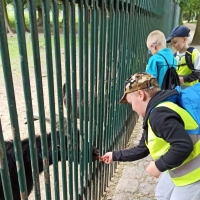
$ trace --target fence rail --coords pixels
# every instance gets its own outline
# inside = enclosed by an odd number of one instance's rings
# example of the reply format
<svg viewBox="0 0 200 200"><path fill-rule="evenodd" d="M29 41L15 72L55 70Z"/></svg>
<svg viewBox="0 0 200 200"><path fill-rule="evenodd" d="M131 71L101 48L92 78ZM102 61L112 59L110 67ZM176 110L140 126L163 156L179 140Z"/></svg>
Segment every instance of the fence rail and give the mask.
<svg viewBox="0 0 200 200"><path fill-rule="evenodd" d="M148 58L145 39L150 31L160 28L166 35L176 25L178 17L177 11L179 7L171 0L71 0L53 1L45 0L41 1L43 17L43 33L40 34L37 26L36 1L27 0L31 40L27 42L27 35L25 31L22 1L13 0L19 55L19 59L13 64L11 53L12 49L8 44L8 38L5 26L3 4L4 0L0 0L0 44L1 60L0 67L3 71L3 75L0 74L0 79L4 79L0 84L2 91L0 123L0 171L1 175L0 190L0 199L18 199L14 194L19 193L21 199L27 199L31 189L26 186L33 185L34 199L39 200L43 198L49 199L88 199L97 200L101 198L117 166L117 162L108 166L98 160L92 161L93 145L97 147L101 155L108 151L125 148L137 120L138 116L132 111L130 106L117 104L123 92L123 83L129 75L137 71L141 71L145 69ZM8 141L3 138L10 132L13 143L13 155L7 151ZM31 167L31 175L25 160L25 151L29 152ZM47 118L48 110L50 123L51 141L49 144L47 131L48 127ZM39 128L35 126L34 115L35 110L39 113ZM28 138L28 151L22 144L22 136ZM11 167L10 160L14 155L16 166ZM21 73L16 74L13 68L21 66ZM14 181L13 174L16 170L18 180L18 185ZM22 123L25 116L27 120L27 132ZM172 7L174 11L174 19L169 20ZM66 109L63 105L63 93L65 93L66 101ZM62 25L58 22L61 11L63 20ZM29 42L32 49L31 56L27 50ZM50 176L50 167L53 163L53 176ZM41 47L40 38L44 37L44 45ZM21 82L21 86L18 91L14 87ZM7 108L3 107L6 98L2 98L7 96ZM38 137L41 148L37 147ZM23 97L24 102L18 102ZM59 169L59 160L62 164ZM44 190L46 194L40 194ZM53 21L51 26L51 15ZM40 182L43 177L44 182ZM43 75L45 70L46 76ZM10 128L5 124L9 124ZM43 175L39 175L43 171Z"/></svg>

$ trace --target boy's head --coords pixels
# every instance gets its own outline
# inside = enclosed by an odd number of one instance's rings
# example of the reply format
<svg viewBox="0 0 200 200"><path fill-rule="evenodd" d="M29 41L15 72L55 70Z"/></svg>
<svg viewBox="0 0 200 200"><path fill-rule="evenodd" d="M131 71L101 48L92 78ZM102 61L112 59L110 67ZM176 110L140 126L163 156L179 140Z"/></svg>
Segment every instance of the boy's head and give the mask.
<svg viewBox="0 0 200 200"><path fill-rule="evenodd" d="M124 94L119 103L128 103L132 105L132 109L138 113L140 115L144 117L146 111L146 107L148 103L151 98L156 92L160 90L159 85L156 78L147 73L140 72L131 76L125 81L125 85Z"/></svg>
<svg viewBox="0 0 200 200"><path fill-rule="evenodd" d="M150 52L152 53L150 54L154 54L156 53L160 50L164 48L166 48L166 40L165 36L161 31L157 30L156 30L152 32L148 35L146 44L149 51Z"/></svg>
<svg viewBox="0 0 200 200"><path fill-rule="evenodd" d="M166 40L167 43L170 43L171 41L171 45L176 49L176 51L186 50L184 49L188 47L188 40L190 29L184 26L179 26L175 28L174 28L171 33L169 37Z"/></svg>

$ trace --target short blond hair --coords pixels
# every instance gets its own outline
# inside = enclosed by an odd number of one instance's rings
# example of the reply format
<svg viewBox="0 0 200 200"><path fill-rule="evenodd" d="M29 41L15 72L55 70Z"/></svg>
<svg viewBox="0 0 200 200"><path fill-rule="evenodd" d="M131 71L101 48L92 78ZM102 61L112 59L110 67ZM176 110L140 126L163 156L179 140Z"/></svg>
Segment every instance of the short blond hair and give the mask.
<svg viewBox="0 0 200 200"><path fill-rule="evenodd" d="M142 89L142 91L144 91L149 98L151 98L159 91L161 91L161 88L157 87L152 87L154 88L150 88ZM137 96L138 95L137 91L133 91L135 92L133 92L131 93Z"/></svg>
<svg viewBox="0 0 200 200"><path fill-rule="evenodd" d="M166 45L166 39L164 33L158 30L154 30L156 31L153 31L148 35L147 40L147 44L151 45L148 43L153 43L155 42L157 46L160 46L165 47Z"/></svg>
<svg viewBox="0 0 200 200"><path fill-rule="evenodd" d="M150 89L150 88L143 89L144 92L147 93L147 94L150 98L154 96L157 92L161 90L159 87L154 87Z"/></svg>

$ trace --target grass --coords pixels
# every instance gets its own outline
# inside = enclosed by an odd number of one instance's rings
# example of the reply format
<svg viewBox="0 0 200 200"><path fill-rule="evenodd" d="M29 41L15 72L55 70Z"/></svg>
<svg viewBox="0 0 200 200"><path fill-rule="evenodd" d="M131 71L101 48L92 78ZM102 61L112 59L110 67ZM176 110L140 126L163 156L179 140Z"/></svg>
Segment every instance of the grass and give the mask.
<svg viewBox="0 0 200 200"><path fill-rule="evenodd" d="M13 34L15 35L7 35L8 44L10 59L11 64L12 68L15 72L15 74L20 74L20 58L18 42L17 38L17 34ZM33 66L33 56L32 47L31 36L30 32L25 34L26 38L26 45L29 68ZM40 32L39 37L39 44L41 60L41 65L45 63L45 41L44 34ZM14 10L12 6L7 6L8 11L8 15L11 27L15 29L15 17ZM61 54L64 47L64 37L62 33L60 35L60 42ZM29 15L27 10L26 9L24 13L25 17L25 22L28 28L29 26ZM51 38L52 48L52 54L54 58L54 38L52 34ZM59 30L62 30L62 18L61 13L59 17L59 25L61 29ZM2 77L2 73L1 54L0 55L0 77ZM50 21L51 25L53 24L52 15L52 13L50 13ZM76 18L76 30L78 30L78 21ZM76 36L76 46L78 46L78 36Z"/></svg>
<svg viewBox="0 0 200 200"><path fill-rule="evenodd" d="M197 20L193 20L189 22L187 20L183 20L183 25L184 23L197 24Z"/></svg>
<svg viewBox="0 0 200 200"><path fill-rule="evenodd" d="M8 46L9 50L10 61L12 70L15 74L15 75L20 76L21 71L20 60L21 58L19 52L19 48L18 43L17 34L14 34L14 36L11 35L7 35ZM34 66L33 61L33 56L32 47L31 36L30 32L25 34L27 55L28 60L29 68ZM39 35L39 49L40 53L41 65L42 66L46 68L45 41L44 35L45 34L41 33ZM60 45L61 57L63 57L62 52L63 54L64 44L64 35L62 34L60 34ZM52 34L51 39L52 53L53 63L54 61L54 53L55 55L54 49L55 45L54 44L54 38ZM1 68L2 68L1 59L1 55L0 53L0 79L3 75L2 73L3 71ZM78 48L79 40L78 42L78 37L76 34L76 48ZM91 40L87 41L90 42L90 41Z"/></svg>
<svg viewBox="0 0 200 200"><path fill-rule="evenodd" d="M195 20L193 21L188 22L192 24L197 24L197 20Z"/></svg>

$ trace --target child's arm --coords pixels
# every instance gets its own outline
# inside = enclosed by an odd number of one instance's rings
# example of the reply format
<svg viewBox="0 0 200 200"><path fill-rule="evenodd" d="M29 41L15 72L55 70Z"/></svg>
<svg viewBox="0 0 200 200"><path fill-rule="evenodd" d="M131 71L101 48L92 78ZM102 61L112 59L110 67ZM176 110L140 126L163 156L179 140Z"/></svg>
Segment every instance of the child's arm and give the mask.
<svg viewBox="0 0 200 200"><path fill-rule="evenodd" d="M188 75L183 77L184 82L190 82L188 83L198 80L200 77L200 52L199 54L198 50L195 49L192 55L193 56L194 56L196 57L192 59L194 59L194 69L191 74Z"/></svg>
<svg viewBox="0 0 200 200"><path fill-rule="evenodd" d="M184 84L186 82L192 83L191 82L198 80L200 76L200 71L194 71L196 70L192 71L192 73L188 75L183 77Z"/></svg>
<svg viewBox="0 0 200 200"><path fill-rule="evenodd" d="M113 161L133 161L141 159L149 155L149 150L146 145L145 142L145 140L143 136L142 137L138 145L138 146L128 149L118 151L114 151L113 154Z"/></svg>

